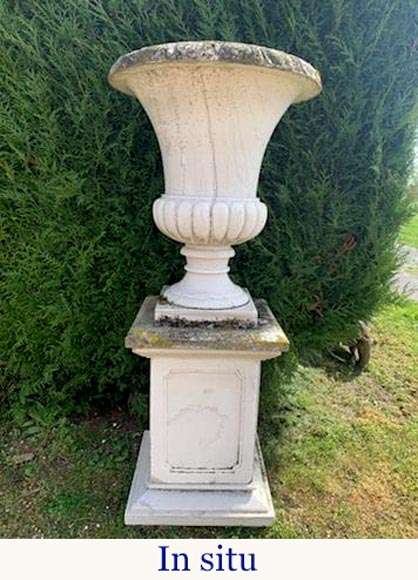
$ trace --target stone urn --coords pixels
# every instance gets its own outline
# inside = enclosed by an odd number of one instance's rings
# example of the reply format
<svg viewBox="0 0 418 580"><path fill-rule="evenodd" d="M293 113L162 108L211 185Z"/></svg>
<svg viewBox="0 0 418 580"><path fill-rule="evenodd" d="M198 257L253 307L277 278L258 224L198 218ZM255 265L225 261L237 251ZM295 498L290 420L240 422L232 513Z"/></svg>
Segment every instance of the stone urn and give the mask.
<svg viewBox="0 0 418 580"><path fill-rule="evenodd" d="M264 300L253 300L248 290L233 283L228 274L228 261L234 254L233 246L251 240L261 232L267 220L267 207L257 197L257 186L264 152L277 123L290 105L313 97L321 91L320 74L309 64L297 57L272 49L246 44L213 41L172 43L142 48L119 58L110 70L109 81L113 87L138 99L152 122L161 150L164 170L165 192L153 205L154 220L161 232L184 245L181 251L186 258L185 275L179 282L163 288L160 295L146 298L126 338L126 345L133 353L151 359L150 431L144 435L125 514L126 524L233 525L267 525L274 521L274 511L257 436L257 424L261 361L278 356L288 348L288 340Z"/></svg>
<svg viewBox="0 0 418 580"><path fill-rule="evenodd" d="M121 57L113 66L109 75L110 84L115 88L136 97L145 109L155 130L161 151L164 170L165 192L154 204L153 215L158 228L167 236L184 244L181 253L187 258L186 275L178 282L163 289L162 296L171 307L157 307L157 318L168 316L187 319L238 318L256 321L257 313L248 291L234 284L228 275L228 261L234 254L233 246L251 240L263 230L267 217L267 207L257 197L257 186L264 152L274 129L289 106L317 95L321 89L319 74L311 65L297 57L275 50L246 44L222 42L178 42L143 48Z"/></svg>

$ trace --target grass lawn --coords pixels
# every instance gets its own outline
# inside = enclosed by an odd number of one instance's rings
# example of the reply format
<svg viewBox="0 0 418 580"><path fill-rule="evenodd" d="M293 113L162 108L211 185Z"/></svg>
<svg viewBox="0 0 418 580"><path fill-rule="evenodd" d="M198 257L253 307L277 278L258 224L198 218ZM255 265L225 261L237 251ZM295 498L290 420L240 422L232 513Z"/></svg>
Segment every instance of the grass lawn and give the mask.
<svg viewBox="0 0 418 580"><path fill-rule="evenodd" d="M416 213L414 217L402 228L401 235L401 243L405 245L413 247L418 249L418 213Z"/></svg>
<svg viewBox="0 0 418 580"><path fill-rule="evenodd" d="M271 528L202 528L126 527L123 523L123 513L135 464L142 428L122 410L65 423L51 431L10 431L3 424L0 436L0 537L59 538L247 538L364 538L418 537L418 304L402 300L381 312L374 320L373 331L375 341L369 370L357 377L344 364L329 356L317 367L300 365L292 380L286 387L286 424L273 435L261 437L277 513L277 522Z"/></svg>

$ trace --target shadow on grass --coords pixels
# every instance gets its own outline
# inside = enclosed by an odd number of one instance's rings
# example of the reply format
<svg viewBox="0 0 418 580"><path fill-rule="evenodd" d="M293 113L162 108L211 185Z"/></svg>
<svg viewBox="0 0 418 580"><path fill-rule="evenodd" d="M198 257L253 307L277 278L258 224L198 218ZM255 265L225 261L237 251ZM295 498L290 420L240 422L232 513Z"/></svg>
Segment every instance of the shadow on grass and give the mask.
<svg viewBox="0 0 418 580"><path fill-rule="evenodd" d="M312 352L302 354L299 358L299 362L304 366L322 370L328 378L332 378L336 381L344 383L350 382L356 379L363 371L356 366L356 362L349 350L343 346L338 346L333 349L323 352Z"/></svg>

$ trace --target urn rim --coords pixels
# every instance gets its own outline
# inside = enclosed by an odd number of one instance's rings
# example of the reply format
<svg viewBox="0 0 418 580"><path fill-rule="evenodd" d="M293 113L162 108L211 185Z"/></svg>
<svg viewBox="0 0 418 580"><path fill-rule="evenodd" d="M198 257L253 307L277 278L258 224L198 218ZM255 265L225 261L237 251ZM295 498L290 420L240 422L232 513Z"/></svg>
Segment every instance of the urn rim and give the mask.
<svg viewBox="0 0 418 580"><path fill-rule="evenodd" d="M112 87L122 92L133 95L128 83L128 78L140 67L160 66L178 64L213 64L238 65L258 67L299 76L305 81L295 102L308 100L318 95L322 89L320 73L309 63L301 58L277 49L246 43L219 41L180 41L148 46L132 51L122 56L114 63L109 72L108 80Z"/></svg>

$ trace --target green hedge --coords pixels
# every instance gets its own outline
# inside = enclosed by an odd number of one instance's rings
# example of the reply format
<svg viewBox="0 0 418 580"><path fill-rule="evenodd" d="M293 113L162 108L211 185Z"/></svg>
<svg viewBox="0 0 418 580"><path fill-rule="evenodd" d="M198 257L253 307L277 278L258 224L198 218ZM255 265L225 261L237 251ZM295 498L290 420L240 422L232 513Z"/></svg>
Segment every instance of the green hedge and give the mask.
<svg viewBox="0 0 418 580"><path fill-rule="evenodd" d="M148 379L147 365L124 350L123 339L144 296L180 278L182 265L178 246L156 231L151 215L152 201L163 192L161 161L153 129L137 102L109 88L106 72L121 53L150 44L185 39L222 39L256 43L295 53L320 68L325 89L319 99L291 108L276 131L263 164L260 192L271 212L264 234L240 248L232 263L234 279L250 288L254 296L266 297L296 347L323 348L354 336L356 319L367 318L387 298L390 279L396 267L395 240L409 209L404 193L412 152L418 79L418 3L414 0L177 0L66 0L4 0L0 7L0 71L1 167L0 186L0 363L3 379L0 402L14 407L15 415L44 420L81 409L92 401L121 398L132 388L144 392Z"/></svg>

